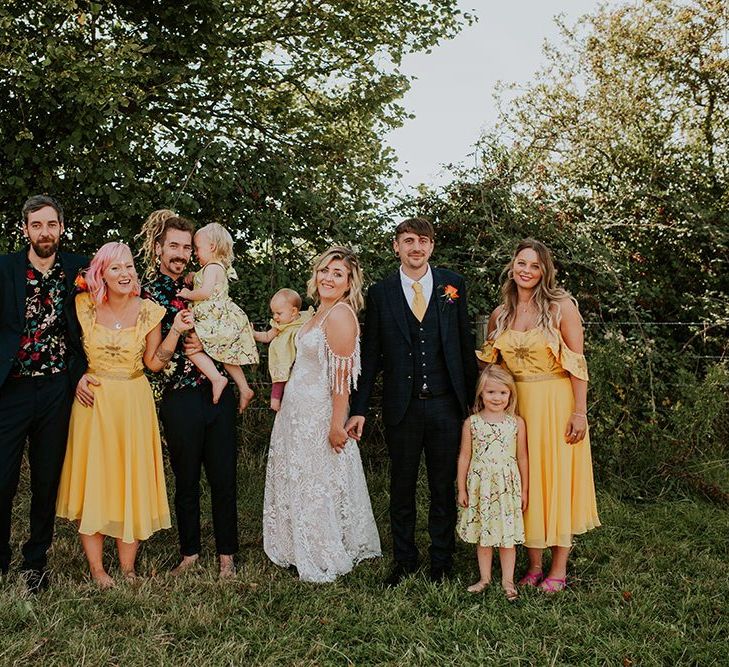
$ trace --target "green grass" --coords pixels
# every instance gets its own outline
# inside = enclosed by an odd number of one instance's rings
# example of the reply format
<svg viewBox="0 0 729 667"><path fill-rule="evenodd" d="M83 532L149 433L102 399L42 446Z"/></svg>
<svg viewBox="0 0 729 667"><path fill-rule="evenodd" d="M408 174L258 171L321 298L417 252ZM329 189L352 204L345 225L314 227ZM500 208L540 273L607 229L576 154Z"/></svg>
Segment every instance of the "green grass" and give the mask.
<svg viewBox="0 0 729 667"><path fill-rule="evenodd" d="M435 587L422 572L393 591L380 586L391 564L388 557L359 564L351 574L330 585L305 584L269 562L261 549L261 513L264 473L263 448L244 443L239 469L241 550L236 580L217 582L209 515L204 516L205 551L199 570L179 580L165 574L178 561L175 530L162 531L147 542L140 555L139 571L145 578L138 586L119 583L113 591L100 592L89 582L82 552L72 524L59 520L50 558L53 580L50 591L30 597L13 571L0 586L0 664L5 665L189 665L264 664L299 665L389 664L396 665L727 665L729 579L726 568L729 551L729 511L707 504L687 500L632 506L600 493L599 506L603 527L577 539L571 562L571 587L563 594L550 597L527 591L516 605L508 605L497 586L477 597L464 592L477 575L475 555L468 545L458 544L454 580ZM373 504L386 553L389 549L386 471L380 452L364 451ZM16 501L13 538L16 550L27 529L27 492L21 491ZM418 541L423 553L427 552L425 479L421 479ZM518 571L524 568L524 555L520 553ZM110 541L109 559L116 574Z"/></svg>

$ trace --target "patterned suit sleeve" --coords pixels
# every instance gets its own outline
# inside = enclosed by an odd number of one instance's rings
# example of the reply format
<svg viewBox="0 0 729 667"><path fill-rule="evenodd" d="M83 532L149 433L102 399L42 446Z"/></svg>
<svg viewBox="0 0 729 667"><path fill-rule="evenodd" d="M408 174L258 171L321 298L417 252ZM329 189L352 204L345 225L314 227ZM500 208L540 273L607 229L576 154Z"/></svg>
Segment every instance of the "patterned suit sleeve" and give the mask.
<svg viewBox="0 0 729 667"><path fill-rule="evenodd" d="M476 358L474 354L475 344L475 340L471 328L467 305L467 293L465 279L461 278L461 284L459 292L462 296L458 301L459 337L461 349L461 356L464 367L464 377L466 384L466 394L469 405L473 405L475 397L475 391L478 372Z"/></svg>
<svg viewBox="0 0 729 667"><path fill-rule="evenodd" d="M355 416L366 416L368 409L371 395L381 363L381 343L379 339L379 311L375 296L375 290L371 287L367 294L365 317L363 329L361 351L361 373L356 391L352 392L350 415Z"/></svg>

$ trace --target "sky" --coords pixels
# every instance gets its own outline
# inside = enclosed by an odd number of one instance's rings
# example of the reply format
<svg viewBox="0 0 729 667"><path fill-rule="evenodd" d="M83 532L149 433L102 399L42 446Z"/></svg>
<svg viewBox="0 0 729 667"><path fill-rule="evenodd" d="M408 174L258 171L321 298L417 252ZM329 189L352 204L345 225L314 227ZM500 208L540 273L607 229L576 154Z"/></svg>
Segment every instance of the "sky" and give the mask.
<svg viewBox="0 0 729 667"><path fill-rule="evenodd" d="M559 32L552 17L563 13L568 25L575 23L580 16L594 11L599 5L598 0L513 0L505 2L496 0L461 0L459 6L462 11L477 15L478 23L464 29L457 37L438 46L429 54L417 54L407 57L403 63L403 72L417 77L403 100L404 107L416 117L407 121L404 126L390 133L388 140L398 156L398 168L403 174L398 185L402 194L412 193L417 184L443 185L449 181L448 173L441 165L465 161L483 131L493 127L496 121L496 106L493 96L497 82L525 84L531 80L544 61L542 50L545 40L554 43L559 42Z"/></svg>

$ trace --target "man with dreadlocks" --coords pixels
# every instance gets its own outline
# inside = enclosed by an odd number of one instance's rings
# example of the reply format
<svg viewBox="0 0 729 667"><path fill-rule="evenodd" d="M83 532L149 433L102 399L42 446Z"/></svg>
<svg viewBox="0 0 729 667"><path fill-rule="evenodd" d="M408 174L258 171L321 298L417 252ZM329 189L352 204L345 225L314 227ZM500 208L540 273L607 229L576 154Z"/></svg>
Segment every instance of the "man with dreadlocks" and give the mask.
<svg viewBox="0 0 729 667"><path fill-rule="evenodd" d="M236 402L230 384L223 392L218 403L213 404L210 382L192 363L184 353L202 350L199 340L192 334L175 351L168 360L168 367L162 375L164 384L160 408L160 417L175 479L175 508L182 560L171 572L177 576L196 564L201 549L200 528L200 472L204 466L211 491L213 525L217 552L220 560L220 578L227 578L235 575L234 555L238 550L236 481L237 459L235 424ZM166 335L172 325L177 312L186 308L186 303L176 295L184 285L184 273L191 257L194 226L192 222L178 216L171 210L157 210L148 217L139 236L143 239L143 252L146 266L144 294L166 308L167 312L162 322L162 336Z"/></svg>

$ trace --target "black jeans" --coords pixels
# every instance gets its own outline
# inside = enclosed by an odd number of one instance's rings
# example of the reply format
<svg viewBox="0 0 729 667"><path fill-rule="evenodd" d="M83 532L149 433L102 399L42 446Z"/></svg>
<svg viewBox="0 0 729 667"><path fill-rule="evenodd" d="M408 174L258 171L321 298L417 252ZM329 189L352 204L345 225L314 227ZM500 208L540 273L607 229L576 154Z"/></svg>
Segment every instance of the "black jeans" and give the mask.
<svg viewBox="0 0 729 667"><path fill-rule="evenodd" d="M31 493L30 516L30 536L23 548L23 569L43 569L47 561L47 551L52 541L54 528L56 497L67 444L68 428L73 395L66 372L47 376L22 378L8 378L0 388L0 569L7 571L11 558L10 536L12 507L19 480L23 454L27 440Z"/></svg>
<svg viewBox="0 0 729 667"><path fill-rule="evenodd" d="M457 516L455 493L455 483L462 419L459 405L455 397L450 394L427 399L412 398L402 421L394 426L386 426L385 435L391 462L390 481L390 516L395 561L409 567L417 563L418 553L415 541L416 513L416 487L421 455L424 450L430 497L428 529L431 540L430 553L431 565L450 568L455 544L455 528Z"/></svg>
<svg viewBox="0 0 729 667"><path fill-rule="evenodd" d="M160 416L175 478L175 506L181 553L185 556L201 553L200 511L200 484L201 468L204 467L210 488L214 534L217 554L232 555L238 551L237 511L237 448L235 427L236 403L231 387L226 387L217 406L212 403L210 386L206 384L201 386L164 391L160 407Z"/></svg>

